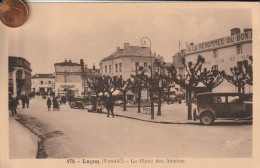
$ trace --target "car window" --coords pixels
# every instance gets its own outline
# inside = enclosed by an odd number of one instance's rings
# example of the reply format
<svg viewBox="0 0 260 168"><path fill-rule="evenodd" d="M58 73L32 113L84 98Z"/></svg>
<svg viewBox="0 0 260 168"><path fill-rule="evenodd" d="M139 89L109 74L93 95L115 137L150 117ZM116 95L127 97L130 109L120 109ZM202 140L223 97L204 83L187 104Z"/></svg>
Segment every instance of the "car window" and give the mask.
<svg viewBox="0 0 260 168"><path fill-rule="evenodd" d="M239 96L228 96L228 102L231 103L236 103L241 102L241 98L240 100Z"/></svg>
<svg viewBox="0 0 260 168"><path fill-rule="evenodd" d="M225 103L225 96L214 96L213 99L213 103Z"/></svg>

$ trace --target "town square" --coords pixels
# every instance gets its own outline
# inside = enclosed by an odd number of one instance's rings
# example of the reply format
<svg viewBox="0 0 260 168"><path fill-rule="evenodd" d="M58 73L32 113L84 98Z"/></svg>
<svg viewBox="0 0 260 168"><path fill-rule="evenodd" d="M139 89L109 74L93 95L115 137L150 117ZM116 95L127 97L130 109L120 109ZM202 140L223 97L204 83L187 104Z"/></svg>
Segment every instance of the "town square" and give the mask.
<svg viewBox="0 0 260 168"><path fill-rule="evenodd" d="M8 37L8 83L5 114L8 114L9 154L10 159L31 159L98 158L132 158L129 162L149 163L154 161L144 158L168 158L169 163L177 161L169 158L253 158L253 152L253 101L253 50L254 28L252 24L252 10L245 8L179 8L172 4L154 3L65 3L27 3L30 8L28 20L20 27L6 30Z"/></svg>

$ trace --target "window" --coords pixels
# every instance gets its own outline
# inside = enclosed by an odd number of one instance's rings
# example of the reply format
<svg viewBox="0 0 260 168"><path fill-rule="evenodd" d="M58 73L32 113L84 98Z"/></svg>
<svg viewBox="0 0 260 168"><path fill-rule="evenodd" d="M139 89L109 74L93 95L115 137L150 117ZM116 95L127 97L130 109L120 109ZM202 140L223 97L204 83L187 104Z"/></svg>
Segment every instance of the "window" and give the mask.
<svg viewBox="0 0 260 168"><path fill-rule="evenodd" d="M240 96L228 96L228 101L229 103L236 102L240 102L242 100L238 97Z"/></svg>
<svg viewBox="0 0 260 168"><path fill-rule="evenodd" d="M240 62L237 62L237 66L239 70L243 70L242 69L243 62L242 61L238 61Z"/></svg>
<svg viewBox="0 0 260 168"><path fill-rule="evenodd" d="M109 73L111 73L111 65L109 65Z"/></svg>
<svg viewBox="0 0 260 168"><path fill-rule="evenodd" d="M122 78L122 75L120 75L120 78Z"/></svg>
<svg viewBox="0 0 260 168"><path fill-rule="evenodd" d="M105 66L105 75L107 72L107 66Z"/></svg>
<svg viewBox="0 0 260 168"><path fill-rule="evenodd" d="M230 61L234 61L235 59L235 57L230 57Z"/></svg>
<svg viewBox="0 0 260 168"><path fill-rule="evenodd" d="M49 81L49 86L51 83L51 81Z"/></svg>
<svg viewBox="0 0 260 168"><path fill-rule="evenodd" d="M218 50L213 50L213 58L218 58Z"/></svg>
<svg viewBox="0 0 260 168"><path fill-rule="evenodd" d="M240 44L236 46L236 52L237 54L241 54L242 52L242 44Z"/></svg>
<svg viewBox="0 0 260 168"><path fill-rule="evenodd" d="M43 81L41 81L41 85L43 85Z"/></svg>
<svg viewBox="0 0 260 168"><path fill-rule="evenodd" d="M119 63L119 72L122 72L122 63Z"/></svg>
<svg viewBox="0 0 260 168"><path fill-rule="evenodd" d="M115 71L118 72L118 64L115 64Z"/></svg>
<svg viewBox="0 0 260 168"><path fill-rule="evenodd" d="M145 61L144 63L144 67L147 67L148 65Z"/></svg>
<svg viewBox="0 0 260 168"><path fill-rule="evenodd" d="M218 70L218 65L214 65L213 68L213 70Z"/></svg>
<svg viewBox="0 0 260 168"><path fill-rule="evenodd" d="M139 62L135 62L135 68L137 72L139 66Z"/></svg>

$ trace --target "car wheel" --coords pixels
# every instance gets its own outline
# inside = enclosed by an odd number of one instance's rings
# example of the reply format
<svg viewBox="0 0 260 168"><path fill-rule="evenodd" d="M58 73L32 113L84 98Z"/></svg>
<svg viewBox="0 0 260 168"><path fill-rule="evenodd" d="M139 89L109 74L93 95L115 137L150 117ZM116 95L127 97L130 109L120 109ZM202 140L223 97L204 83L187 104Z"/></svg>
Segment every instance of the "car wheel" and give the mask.
<svg viewBox="0 0 260 168"><path fill-rule="evenodd" d="M205 125L209 125L213 124L214 120L214 118L212 114L208 112L205 112L201 114L200 119L201 124Z"/></svg>

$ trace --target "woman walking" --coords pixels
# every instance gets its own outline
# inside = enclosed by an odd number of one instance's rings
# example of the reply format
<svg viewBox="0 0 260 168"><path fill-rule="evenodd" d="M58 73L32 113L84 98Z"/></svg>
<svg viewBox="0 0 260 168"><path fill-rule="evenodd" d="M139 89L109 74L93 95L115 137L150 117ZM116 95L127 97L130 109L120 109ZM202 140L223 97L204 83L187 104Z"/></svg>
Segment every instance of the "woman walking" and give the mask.
<svg viewBox="0 0 260 168"><path fill-rule="evenodd" d="M52 102L51 101L49 97L47 101L48 111L51 111L51 106Z"/></svg>

